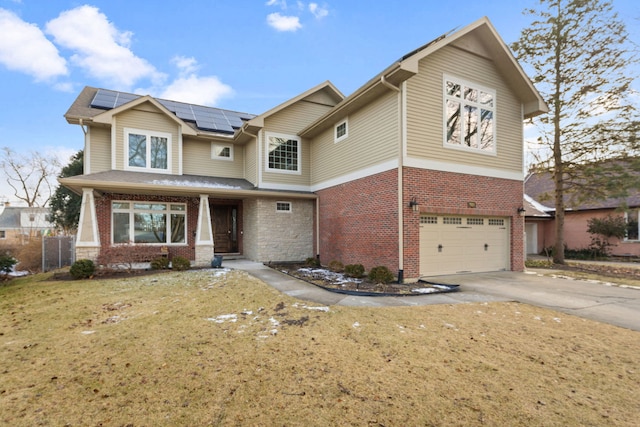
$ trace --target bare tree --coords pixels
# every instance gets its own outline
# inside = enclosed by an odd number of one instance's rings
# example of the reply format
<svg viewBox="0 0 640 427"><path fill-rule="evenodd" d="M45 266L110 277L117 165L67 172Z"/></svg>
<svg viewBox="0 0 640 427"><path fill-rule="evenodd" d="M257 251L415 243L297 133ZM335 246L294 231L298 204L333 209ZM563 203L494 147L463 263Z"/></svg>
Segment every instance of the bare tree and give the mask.
<svg viewBox="0 0 640 427"><path fill-rule="evenodd" d="M3 147L1 153L0 166L7 177L7 183L13 189L14 195L17 199L24 202L30 207L42 207L47 205L53 192L52 185L55 181L57 174L60 169L60 164L57 158L53 157L49 158L45 158L41 153L32 151L28 154L19 154L7 147Z"/></svg>
<svg viewBox="0 0 640 427"><path fill-rule="evenodd" d="M538 9L525 9L525 14L534 18L529 27L522 30L520 39L511 46L519 60L533 69L532 79L550 107L550 114L534 119L540 134L538 144L547 149L534 157L540 167L553 173L554 189L556 237L554 262L564 264L564 210L581 198L599 199L608 196L624 196L629 189L639 187L638 175L628 171L640 171L640 140L638 136L640 124L633 86L634 76L632 66L638 63L634 45L630 40L624 23L615 12L611 0L537 0Z"/></svg>

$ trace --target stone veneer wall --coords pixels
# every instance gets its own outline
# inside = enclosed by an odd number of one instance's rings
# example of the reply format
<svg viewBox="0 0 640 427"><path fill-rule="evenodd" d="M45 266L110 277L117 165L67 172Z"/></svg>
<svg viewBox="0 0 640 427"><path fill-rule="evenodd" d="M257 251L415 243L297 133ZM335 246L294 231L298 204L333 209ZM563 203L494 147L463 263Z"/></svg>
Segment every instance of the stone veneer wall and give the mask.
<svg viewBox="0 0 640 427"><path fill-rule="evenodd" d="M280 261L300 261L313 256L314 201L310 200L289 199L283 198L281 199L264 199L244 200L243 205L243 240L245 257L259 262ZM292 211L288 213L276 211L276 202L291 202Z"/></svg>

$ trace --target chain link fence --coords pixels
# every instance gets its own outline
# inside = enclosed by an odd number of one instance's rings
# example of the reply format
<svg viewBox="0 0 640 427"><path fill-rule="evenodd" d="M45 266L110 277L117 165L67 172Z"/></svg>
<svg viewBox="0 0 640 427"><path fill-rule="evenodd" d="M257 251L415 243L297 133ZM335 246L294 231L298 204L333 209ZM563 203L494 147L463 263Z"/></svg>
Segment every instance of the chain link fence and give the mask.
<svg viewBox="0 0 640 427"><path fill-rule="evenodd" d="M47 236L42 238L42 271L45 272L50 270L72 265L75 261L75 236Z"/></svg>

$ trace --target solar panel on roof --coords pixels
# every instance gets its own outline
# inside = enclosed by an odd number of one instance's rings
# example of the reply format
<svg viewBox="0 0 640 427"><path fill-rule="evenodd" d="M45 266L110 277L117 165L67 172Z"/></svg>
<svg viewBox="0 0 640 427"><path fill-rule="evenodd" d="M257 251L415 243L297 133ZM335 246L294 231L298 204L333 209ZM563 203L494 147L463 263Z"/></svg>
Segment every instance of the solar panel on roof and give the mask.
<svg viewBox="0 0 640 427"><path fill-rule="evenodd" d="M196 127L202 130L227 133L234 133L234 129L240 128L243 124L243 120L250 120L256 116L250 114L224 110L218 108L195 105L168 100L157 99L162 105L181 119L197 123ZM103 89L98 89L93 99L90 103L91 107L103 109L112 109L134 100L141 96L127 93Z"/></svg>

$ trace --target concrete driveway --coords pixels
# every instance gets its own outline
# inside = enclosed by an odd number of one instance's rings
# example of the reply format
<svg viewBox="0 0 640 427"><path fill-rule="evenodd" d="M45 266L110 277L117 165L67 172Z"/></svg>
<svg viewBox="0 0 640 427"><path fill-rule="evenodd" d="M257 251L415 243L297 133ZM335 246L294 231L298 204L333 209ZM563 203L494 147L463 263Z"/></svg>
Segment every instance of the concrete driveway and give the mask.
<svg viewBox="0 0 640 427"><path fill-rule="evenodd" d="M246 271L287 295L318 304L371 307L398 306L417 306L421 305L503 301L515 301L546 308L634 330L640 331L640 289L627 288L583 281L549 276L549 270L531 270L527 272L501 272L432 277L424 279L439 283L460 285L459 292L398 297L371 297L347 295L330 292L267 267L262 264L244 260L225 261L223 266Z"/></svg>
<svg viewBox="0 0 640 427"><path fill-rule="evenodd" d="M515 301L555 310L565 313L630 329L640 331L640 289L616 286L610 284L550 276L548 271L530 270L524 273L512 272L502 272L436 277L430 279L442 283L461 285L461 292Z"/></svg>

